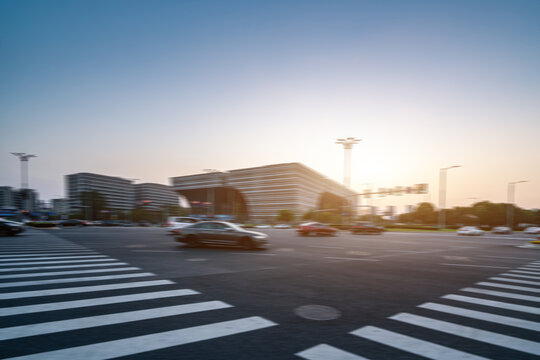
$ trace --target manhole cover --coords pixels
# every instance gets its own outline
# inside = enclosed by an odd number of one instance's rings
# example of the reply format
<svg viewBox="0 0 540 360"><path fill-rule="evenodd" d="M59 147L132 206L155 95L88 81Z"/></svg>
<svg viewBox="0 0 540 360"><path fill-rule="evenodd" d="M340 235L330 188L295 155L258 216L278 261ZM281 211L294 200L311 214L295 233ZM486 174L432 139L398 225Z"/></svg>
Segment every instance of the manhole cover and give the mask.
<svg viewBox="0 0 540 360"><path fill-rule="evenodd" d="M321 305L305 305L299 307L294 310L295 314L301 317L311 320L316 320L320 321L337 319L341 316L341 312L338 310L332 307Z"/></svg>

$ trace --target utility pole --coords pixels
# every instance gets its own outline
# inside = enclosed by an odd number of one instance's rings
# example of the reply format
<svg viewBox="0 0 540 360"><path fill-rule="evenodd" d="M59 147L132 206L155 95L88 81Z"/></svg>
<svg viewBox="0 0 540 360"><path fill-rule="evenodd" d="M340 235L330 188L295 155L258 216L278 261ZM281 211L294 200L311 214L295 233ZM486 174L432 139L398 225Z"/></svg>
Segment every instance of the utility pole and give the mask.
<svg viewBox="0 0 540 360"><path fill-rule="evenodd" d="M344 148L344 176L343 185L350 189L350 184L351 162L351 152L353 145L359 143L362 139L356 139L353 137L349 137L345 139L337 139L336 144L342 144Z"/></svg>
<svg viewBox="0 0 540 360"><path fill-rule="evenodd" d="M29 188L28 179L28 160L33 157L37 157L36 155L23 153L10 153L18 157L21 163L21 189L27 189Z"/></svg>
<svg viewBox="0 0 540 360"><path fill-rule="evenodd" d="M513 229L513 224L514 220L513 218L514 202L515 188L515 184L527 182L526 180L522 180L522 181L509 182L508 184L507 201L507 226Z"/></svg>

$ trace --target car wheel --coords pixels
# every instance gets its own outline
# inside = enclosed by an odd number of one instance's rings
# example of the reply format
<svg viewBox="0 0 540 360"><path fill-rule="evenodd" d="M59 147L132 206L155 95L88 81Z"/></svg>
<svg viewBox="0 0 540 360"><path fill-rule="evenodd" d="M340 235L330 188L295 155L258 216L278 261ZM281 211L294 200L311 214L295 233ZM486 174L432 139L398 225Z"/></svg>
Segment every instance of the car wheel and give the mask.
<svg viewBox="0 0 540 360"><path fill-rule="evenodd" d="M251 250L254 249L254 244L252 240L248 237L243 237L245 238L241 238L239 242L239 246L243 249L247 250Z"/></svg>

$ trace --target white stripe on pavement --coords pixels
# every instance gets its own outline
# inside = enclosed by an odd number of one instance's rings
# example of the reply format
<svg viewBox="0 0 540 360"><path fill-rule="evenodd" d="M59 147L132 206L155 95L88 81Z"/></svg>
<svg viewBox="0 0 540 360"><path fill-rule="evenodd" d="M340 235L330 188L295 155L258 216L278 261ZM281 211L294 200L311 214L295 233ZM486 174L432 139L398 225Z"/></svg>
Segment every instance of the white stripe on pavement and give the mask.
<svg viewBox="0 0 540 360"><path fill-rule="evenodd" d="M117 259L109 258L105 259L97 259L77 260L73 260L51 261L46 261L26 262L14 263L4 264L0 264L0 266L9 266L30 265L34 265L55 264L73 263L92 262L99 262L114 261L118 261Z"/></svg>
<svg viewBox="0 0 540 360"><path fill-rule="evenodd" d="M417 307L451 314L485 321L516 327L522 328L535 331L540 331L540 323L521 319L472 310L428 302L420 305Z"/></svg>
<svg viewBox="0 0 540 360"><path fill-rule="evenodd" d="M0 259L0 262L23 261L32 260L55 260L74 259L95 258L101 258L108 257L105 255L82 255L80 256L53 256L31 257L19 257L7 259ZM4 265L11 265L9 264L1 264Z"/></svg>
<svg viewBox="0 0 540 360"><path fill-rule="evenodd" d="M50 303L44 303L40 304L19 306L13 307L0 308L0 316L7 316L32 313L52 311L77 308L114 304L128 302L148 300L173 297L201 294L199 292L188 289L182 289L178 290L175 290L141 293L126 295L115 296L69 301Z"/></svg>
<svg viewBox="0 0 540 360"><path fill-rule="evenodd" d="M152 273L134 273L132 274L111 275L99 276L88 277L70 278L61 279L39 280L30 281L12 282L0 283L0 288L17 287L30 286L39 285L58 284L65 283L82 282L97 281L110 280L132 278L139 277L143 277L156 276Z"/></svg>
<svg viewBox="0 0 540 360"><path fill-rule="evenodd" d="M481 357L433 343L379 328L371 326L366 326L351 332L351 334L380 343L395 348L431 359L444 360L488 360L487 358Z"/></svg>
<svg viewBox="0 0 540 360"><path fill-rule="evenodd" d="M536 302L540 302L540 297L511 293L489 290L473 288L464 288L459 290L464 291L483 294L489 295L509 298L523 300Z"/></svg>
<svg viewBox="0 0 540 360"><path fill-rule="evenodd" d="M99 360L131 355L205 340L261 329L277 325L276 323L263 318L254 316L240 319L215 323L170 331L105 342L59 350L11 358L11 360L19 359L20 360L44 359L67 360L77 359L94 360Z"/></svg>
<svg viewBox="0 0 540 360"><path fill-rule="evenodd" d="M536 279L540 280L540 276L523 275L517 274L504 273L500 275L502 276L513 277L525 278L530 279Z"/></svg>
<svg viewBox="0 0 540 360"><path fill-rule="evenodd" d="M5 272L13 272L33 270L37 270L58 269L75 268L92 267L115 266L124 265L129 265L124 262L115 262L113 263L90 264L74 265L70 265L48 266L26 267L10 268L4 269L0 269L0 273Z"/></svg>
<svg viewBox="0 0 540 360"><path fill-rule="evenodd" d="M24 337L40 335L60 332L81 329L145 320L198 312L227 308L232 307L232 305L219 301L204 302L141 310L78 318L19 326L4 328L0 329L0 340L6 340Z"/></svg>
<svg viewBox="0 0 540 360"><path fill-rule="evenodd" d="M442 298L447 299L464 302L487 306L499 308L509 310L523 312L540 315L540 308L515 304L496 301L477 298L465 296L451 294L442 296Z"/></svg>
<svg viewBox="0 0 540 360"><path fill-rule="evenodd" d="M503 284L494 283L490 282L479 282L475 284L477 285L493 287L509 289L523 291L538 293L540 293L540 289L536 288L518 286Z"/></svg>
<svg viewBox="0 0 540 360"><path fill-rule="evenodd" d="M540 273L540 268L528 266L521 266L523 267L519 267L518 270L522 270L531 271L536 273Z"/></svg>
<svg viewBox="0 0 540 360"><path fill-rule="evenodd" d="M112 272L127 271L142 270L137 267L124 267L122 268L102 269L82 270L64 271L60 271L37 273L31 273L8 275L0 275L0 280L3 279L24 278L42 277L62 275L83 274L93 273Z"/></svg>
<svg viewBox="0 0 540 360"><path fill-rule="evenodd" d="M65 255L80 255L93 254L97 254L97 252L95 251L88 251L90 250L82 252L80 251L75 252L71 251L72 252L64 252L42 253L30 253L32 254L24 253L19 253L9 254L1 253L5 255L0 255L0 258L7 258L25 256L32 256L30 257L39 256L44 256Z"/></svg>
<svg viewBox="0 0 540 360"><path fill-rule="evenodd" d="M135 282L112 284L93 286L89 286L66 288L44 290L30 291L6 293L0 294L0 300L33 297L49 296L65 294L69 294L89 292L113 290L131 288L172 284L175 282L168 280L156 280L154 281Z"/></svg>
<svg viewBox="0 0 540 360"><path fill-rule="evenodd" d="M540 343L500 334L457 324L406 313L399 313L388 318L395 320L450 334L478 341L536 355L540 355Z"/></svg>
<svg viewBox="0 0 540 360"><path fill-rule="evenodd" d="M540 285L540 282L527 280L511 279L499 277L490 277L489 280L501 281L517 283L523 284L534 285Z"/></svg>
<svg viewBox="0 0 540 360"><path fill-rule="evenodd" d="M510 270L509 272L525 274L538 275L538 273L536 272L525 271L519 270Z"/></svg>
<svg viewBox="0 0 540 360"><path fill-rule="evenodd" d="M466 264L447 263L441 263L440 265L450 266L465 267L472 267L489 268L508 269L511 267L497 266L478 265Z"/></svg>
<svg viewBox="0 0 540 360"><path fill-rule="evenodd" d="M303 358L309 360L367 360L369 359L342 350L326 344L320 344L313 347L303 351L295 354L295 355Z"/></svg>

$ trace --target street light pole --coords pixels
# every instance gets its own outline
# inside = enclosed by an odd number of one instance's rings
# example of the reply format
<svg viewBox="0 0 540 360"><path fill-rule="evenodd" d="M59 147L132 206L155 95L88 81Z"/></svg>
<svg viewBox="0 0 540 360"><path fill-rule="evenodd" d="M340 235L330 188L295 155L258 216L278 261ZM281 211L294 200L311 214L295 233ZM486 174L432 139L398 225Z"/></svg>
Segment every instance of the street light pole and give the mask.
<svg viewBox="0 0 540 360"><path fill-rule="evenodd" d="M513 206L514 201L515 189L515 184L527 182L526 180L522 180L522 181L509 182L508 184L507 199L507 226L511 228L513 228L513 220L514 222L513 216L514 204Z"/></svg>
<svg viewBox="0 0 540 360"><path fill-rule="evenodd" d="M353 137L349 137L345 139L337 139L336 144L342 144L344 148L344 176L343 185L350 189L350 174L351 152L353 145L359 143L362 139L356 139Z"/></svg>
<svg viewBox="0 0 540 360"><path fill-rule="evenodd" d="M438 226L439 230L443 230L445 226L445 217L446 195L446 173L449 169L461 167L461 165L456 165L440 169L439 184L439 209Z"/></svg>

